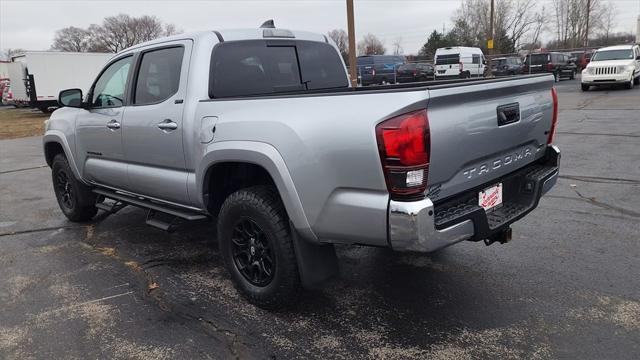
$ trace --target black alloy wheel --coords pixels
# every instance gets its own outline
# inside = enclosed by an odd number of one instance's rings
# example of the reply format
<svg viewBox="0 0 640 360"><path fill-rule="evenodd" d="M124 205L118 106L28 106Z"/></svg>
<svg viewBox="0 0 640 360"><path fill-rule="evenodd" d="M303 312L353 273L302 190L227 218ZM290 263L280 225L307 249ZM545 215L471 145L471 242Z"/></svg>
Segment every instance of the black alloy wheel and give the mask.
<svg viewBox="0 0 640 360"><path fill-rule="evenodd" d="M60 200L60 204L70 210L74 208L74 196L75 198L73 186L66 172L62 169L57 171L55 179L56 193Z"/></svg>
<svg viewBox="0 0 640 360"><path fill-rule="evenodd" d="M269 284L274 278L276 266L275 258L268 240L264 232L255 221L249 218L241 218L236 224L233 230L232 239L232 255L235 266L245 279L253 285L263 287Z"/></svg>

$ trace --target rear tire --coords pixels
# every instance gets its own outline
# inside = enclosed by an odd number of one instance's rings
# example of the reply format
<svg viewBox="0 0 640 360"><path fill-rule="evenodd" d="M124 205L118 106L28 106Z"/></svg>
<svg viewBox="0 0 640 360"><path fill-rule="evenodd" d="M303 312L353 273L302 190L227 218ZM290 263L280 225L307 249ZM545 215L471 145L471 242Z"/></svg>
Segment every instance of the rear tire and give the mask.
<svg viewBox="0 0 640 360"><path fill-rule="evenodd" d="M222 257L238 291L252 304L265 309L277 309L291 304L300 291L300 278L288 218L277 192L273 188L266 186L257 186L236 191L227 198L222 206L218 219L218 236Z"/></svg>
<svg viewBox="0 0 640 360"><path fill-rule="evenodd" d="M73 222L84 222L89 220L95 216L98 210L95 206L97 195L92 192L90 187L85 185L76 179L65 156L61 154L57 154L52 161L52 178L54 190L60 209L69 220Z"/></svg>

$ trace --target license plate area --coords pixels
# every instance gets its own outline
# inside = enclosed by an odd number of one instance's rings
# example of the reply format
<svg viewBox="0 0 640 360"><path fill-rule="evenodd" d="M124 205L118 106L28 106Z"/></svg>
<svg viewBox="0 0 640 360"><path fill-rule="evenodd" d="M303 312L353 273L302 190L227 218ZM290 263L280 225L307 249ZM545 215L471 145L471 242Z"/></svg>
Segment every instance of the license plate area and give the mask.
<svg viewBox="0 0 640 360"><path fill-rule="evenodd" d="M502 205L503 199L503 183L499 183L480 191L478 194L478 205L483 208L487 212L498 208Z"/></svg>

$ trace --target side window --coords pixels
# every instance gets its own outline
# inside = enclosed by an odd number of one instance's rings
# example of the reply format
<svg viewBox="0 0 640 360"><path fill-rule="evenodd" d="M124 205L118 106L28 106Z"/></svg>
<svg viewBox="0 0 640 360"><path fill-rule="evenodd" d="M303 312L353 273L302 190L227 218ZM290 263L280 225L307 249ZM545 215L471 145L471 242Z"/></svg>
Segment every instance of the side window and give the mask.
<svg viewBox="0 0 640 360"><path fill-rule="evenodd" d="M124 96L126 88L128 75L131 67L133 56L128 56L113 63L102 73L96 82L92 94L92 107L98 108L105 107L119 107L124 105Z"/></svg>
<svg viewBox="0 0 640 360"><path fill-rule="evenodd" d="M472 63L475 64L480 64L480 56L476 54L473 54L472 57Z"/></svg>
<svg viewBox="0 0 640 360"><path fill-rule="evenodd" d="M143 53L138 74L136 83L133 103L136 105L141 105L158 103L167 99L173 95L178 91L184 48L182 47L171 47L147 52Z"/></svg>

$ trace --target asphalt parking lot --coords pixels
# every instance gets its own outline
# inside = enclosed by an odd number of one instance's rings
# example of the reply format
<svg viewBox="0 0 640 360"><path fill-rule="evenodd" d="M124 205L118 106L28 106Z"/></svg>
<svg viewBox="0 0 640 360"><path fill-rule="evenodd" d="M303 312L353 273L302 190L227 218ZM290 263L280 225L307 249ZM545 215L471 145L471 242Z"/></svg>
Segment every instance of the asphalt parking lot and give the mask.
<svg viewBox="0 0 640 360"><path fill-rule="evenodd" d="M130 207L112 216L100 216L89 224L70 224L58 209L51 185L50 172L43 159L39 136L0 142L0 358L18 359L39 358L307 358L466 359L471 358L528 359L636 359L640 357L640 86L633 90L605 89L581 93L579 80L558 82L561 112L556 142L562 149L561 180L535 211L514 225L514 241L505 245L465 242L430 255L402 254L379 248L340 247L340 276L322 289L307 293L287 311L270 313L246 304L235 291L219 257L212 223L192 224L171 234L144 225L145 211Z"/></svg>

